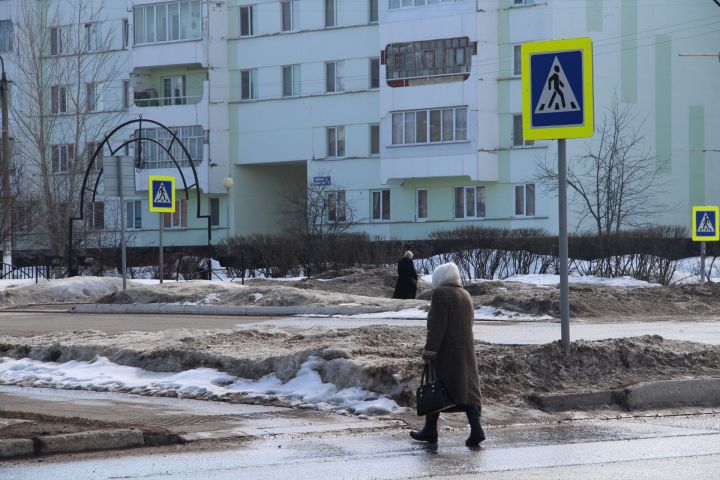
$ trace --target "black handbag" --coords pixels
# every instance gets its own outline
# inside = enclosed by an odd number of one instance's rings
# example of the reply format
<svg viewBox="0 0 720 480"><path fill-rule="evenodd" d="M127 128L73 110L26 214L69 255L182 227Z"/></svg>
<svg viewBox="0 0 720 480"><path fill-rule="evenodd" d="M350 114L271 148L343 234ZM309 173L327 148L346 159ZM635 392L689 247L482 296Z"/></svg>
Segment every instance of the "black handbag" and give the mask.
<svg viewBox="0 0 720 480"><path fill-rule="evenodd" d="M420 385L416 391L416 400L417 416L423 416L445 410L456 406L443 382L438 377L435 367L431 364L425 364Z"/></svg>

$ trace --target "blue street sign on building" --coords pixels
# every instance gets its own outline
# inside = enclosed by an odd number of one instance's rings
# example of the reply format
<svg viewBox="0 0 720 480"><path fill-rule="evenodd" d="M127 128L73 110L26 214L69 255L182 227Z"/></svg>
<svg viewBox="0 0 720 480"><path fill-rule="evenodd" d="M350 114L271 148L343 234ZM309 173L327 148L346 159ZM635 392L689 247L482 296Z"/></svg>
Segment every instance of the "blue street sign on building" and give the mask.
<svg viewBox="0 0 720 480"><path fill-rule="evenodd" d="M315 176L317 177L313 177L313 185L316 186L327 186L331 185L331 177L329 176Z"/></svg>

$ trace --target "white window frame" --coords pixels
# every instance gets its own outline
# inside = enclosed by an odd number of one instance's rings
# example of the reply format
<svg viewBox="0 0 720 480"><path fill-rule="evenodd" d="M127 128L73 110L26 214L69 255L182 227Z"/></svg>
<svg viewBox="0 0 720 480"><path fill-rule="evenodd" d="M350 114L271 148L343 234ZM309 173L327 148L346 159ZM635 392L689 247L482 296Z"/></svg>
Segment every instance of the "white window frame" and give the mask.
<svg viewBox="0 0 720 480"><path fill-rule="evenodd" d="M519 147L532 146L535 144L535 140L526 140L524 137L522 117L522 114L512 114L512 121L513 122L512 129L512 143L513 147Z"/></svg>
<svg viewBox="0 0 720 480"><path fill-rule="evenodd" d="M258 94L257 89L257 69L246 69L240 71L240 88L241 86L240 99L243 100L250 100L257 99Z"/></svg>
<svg viewBox="0 0 720 480"><path fill-rule="evenodd" d="M202 14L202 0L177 0L168 2L133 6L133 28L134 32L133 41L134 45L154 44L197 40L202 38L203 32L202 25L203 21ZM163 27L164 38L158 39L158 25ZM148 12L152 12L152 23L147 21ZM193 13L197 13L196 23L192 22L195 17ZM152 33L152 39L149 39L148 33ZM184 14L183 6L187 9Z"/></svg>
<svg viewBox="0 0 720 480"><path fill-rule="evenodd" d="M292 97L301 95L301 79L300 64L295 64L293 65L286 65L282 67L282 97ZM289 80L288 77L288 72L289 74Z"/></svg>
<svg viewBox="0 0 720 480"><path fill-rule="evenodd" d="M428 188L416 188L415 201L416 207L415 216L417 222L424 222L428 220ZM424 192L424 205L425 214L424 217L421 213L421 205L423 202L421 202L421 192Z"/></svg>
<svg viewBox="0 0 720 480"><path fill-rule="evenodd" d="M388 5L389 10L402 9L409 8L422 7L434 5L444 3L450 3L464 0L389 0Z"/></svg>
<svg viewBox="0 0 720 480"><path fill-rule="evenodd" d="M86 83L86 112L97 112L102 111L101 84L96 82Z"/></svg>
<svg viewBox="0 0 720 480"><path fill-rule="evenodd" d="M102 44L101 31L101 27L100 23L96 22L92 22L84 24L85 33L84 46L86 52L96 52L101 50Z"/></svg>
<svg viewBox="0 0 720 480"><path fill-rule="evenodd" d="M525 184L520 184L514 185L513 193L514 201L514 217L534 217L537 213L536 198L537 200L536 191L536 187L534 183L529 183Z"/></svg>
<svg viewBox="0 0 720 480"><path fill-rule="evenodd" d="M456 107L449 107L429 109L391 112L391 146L439 144L467 142L468 126L467 114L468 106L458 106ZM448 112L452 112L452 139L444 139L446 119ZM417 121L418 115L425 120L424 141L418 141L418 133L424 131L418 128ZM437 133L440 139L433 141L433 117L438 116L440 122ZM457 120L464 116L465 129L459 129ZM464 138L459 134L464 131ZM412 127L409 131L407 127Z"/></svg>
<svg viewBox="0 0 720 480"><path fill-rule="evenodd" d="M103 230L105 227L105 203L102 201L96 201L91 203L91 214L89 219L91 224L90 227L95 230Z"/></svg>
<svg viewBox="0 0 720 480"><path fill-rule="evenodd" d="M123 91L122 96L122 106L123 110L128 110L130 106L130 81L128 80L122 80Z"/></svg>
<svg viewBox="0 0 720 480"><path fill-rule="evenodd" d="M481 219L486 218L486 188L484 185L474 186L461 186L455 186L453 193L454 203L454 219L459 220L464 220ZM462 190L462 198L461 196L462 206L458 202L458 191ZM471 193L473 200L472 208L467 201ZM459 215L458 211L459 207L463 212Z"/></svg>
<svg viewBox="0 0 720 480"><path fill-rule="evenodd" d="M377 189L371 191L370 199L371 203L370 207L371 211L371 218L372 222L389 222L391 218L391 198L390 189ZM376 197L378 200L378 210L376 216L375 201ZM385 215L385 206L387 203L387 218Z"/></svg>
<svg viewBox="0 0 720 480"><path fill-rule="evenodd" d="M63 54L63 40L64 36L63 33L64 27L58 26L51 26L49 28L50 56L59 56Z"/></svg>
<svg viewBox="0 0 720 480"><path fill-rule="evenodd" d="M326 28L331 27L336 27L338 22L337 21L337 8L338 4L337 0L324 0L323 8L324 14L324 25ZM330 13L330 9L332 10Z"/></svg>
<svg viewBox="0 0 720 480"><path fill-rule="evenodd" d="M299 0L281 0L281 31L286 32L291 32L296 30L297 28L296 22L298 17L298 12ZM286 19L288 24L288 28L286 28Z"/></svg>
<svg viewBox="0 0 720 480"><path fill-rule="evenodd" d="M325 62L325 89L326 93L339 93L344 91L343 75L344 67L344 61L340 60L341 61L331 61Z"/></svg>
<svg viewBox="0 0 720 480"><path fill-rule="evenodd" d="M369 58L369 79L368 84L370 90L376 90L380 88L381 79L380 78L380 57ZM377 71L377 85L373 85L373 73L374 65L376 65Z"/></svg>
<svg viewBox="0 0 720 480"><path fill-rule="evenodd" d="M379 0L368 0L368 24L377 24L379 20ZM373 13L375 18L373 20Z"/></svg>
<svg viewBox="0 0 720 480"><path fill-rule="evenodd" d="M330 223L343 223L347 222L347 196L345 190L337 190L333 191L328 191L326 196L327 208L327 221Z"/></svg>
<svg viewBox="0 0 720 480"><path fill-rule="evenodd" d="M522 74L522 44L517 44L513 46L513 66L512 77L520 77Z"/></svg>
<svg viewBox="0 0 720 480"><path fill-rule="evenodd" d="M75 160L74 144L55 144L51 146L51 170L53 174L66 174L71 170Z"/></svg>
<svg viewBox="0 0 720 480"><path fill-rule="evenodd" d="M13 51L13 36L14 26L11 19L0 20L0 52L9 52Z"/></svg>
<svg viewBox="0 0 720 480"><path fill-rule="evenodd" d="M514 0L513 2L513 6L520 6L527 5L531 5L535 3L535 0Z"/></svg>
<svg viewBox="0 0 720 480"><path fill-rule="evenodd" d="M380 124L369 124L369 157L380 157L381 139L381 135ZM377 151L373 151L373 137L374 133L372 132L376 132L377 138Z"/></svg>
<svg viewBox="0 0 720 480"><path fill-rule="evenodd" d="M125 203L126 227L129 230L138 230L142 229L142 200L126 200Z"/></svg>
<svg viewBox="0 0 720 480"><path fill-rule="evenodd" d="M187 103L186 86L186 79L185 75L174 75L172 76L167 76L162 78L162 98L164 106L177 105L184 105ZM179 95L175 95L175 91L179 85L180 89ZM167 88L169 84L169 93Z"/></svg>
<svg viewBox="0 0 720 480"><path fill-rule="evenodd" d="M51 114L57 114L68 113L69 109L68 108L69 103L68 100L68 87L64 85L57 85L51 87Z"/></svg>
<svg viewBox="0 0 720 480"><path fill-rule="evenodd" d="M255 5L242 5L239 10L239 37L251 37L255 35ZM243 34L243 26L244 28L243 19L244 11L246 12L247 18L247 31Z"/></svg>
<svg viewBox="0 0 720 480"><path fill-rule="evenodd" d="M122 49L126 49L129 47L130 33L129 21L127 18L123 18L121 24L122 45Z"/></svg>
<svg viewBox="0 0 720 480"><path fill-rule="evenodd" d="M345 126L333 126L326 128L326 158L341 158L345 157L346 146L345 133Z"/></svg>

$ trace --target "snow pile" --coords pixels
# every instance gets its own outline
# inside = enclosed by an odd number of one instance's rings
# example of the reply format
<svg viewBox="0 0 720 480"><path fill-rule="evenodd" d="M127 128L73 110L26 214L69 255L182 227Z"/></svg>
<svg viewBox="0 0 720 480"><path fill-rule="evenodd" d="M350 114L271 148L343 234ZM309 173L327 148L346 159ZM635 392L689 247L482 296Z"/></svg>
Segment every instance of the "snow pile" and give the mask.
<svg viewBox="0 0 720 480"><path fill-rule="evenodd" d="M660 284L651 283L629 277L607 278L588 275L586 276L569 276L569 283L578 284L588 284L605 286L635 288L656 287L660 286ZM559 275L547 274L529 274L527 275L516 275L505 279L502 281L508 281L524 283L539 286L559 285Z"/></svg>
<svg viewBox="0 0 720 480"><path fill-rule="evenodd" d="M73 389L87 389L99 391L113 391L149 395L176 393L185 397L196 398L208 395L219 398L232 394L239 394L262 400L278 399L291 401L295 405L306 408L314 408L321 411L348 411L357 414L386 414L398 409L398 405L386 396L355 387L339 390L333 383L324 383L316 370L325 361L317 357L309 357L301 366L294 378L284 383L274 374L267 375L257 380L244 379L210 368L197 368L177 373L167 372L153 372L134 367L118 365L99 355L93 362L69 361L64 363L42 362L26 358L17 360L3 357L0 363L0 384Z"/></svg>
<svg viewBox="0 0 720 480"><path fill-rule="evenodd" d="M74 277L63 279L56 279L29 285L11 285L4 289L3 296L4 303L17 304L43 303L80 302L90 302L102 296L122 290L122 278L96 277L88 276L86 277Z"/></svg>
<svg viewBox="0 0 720 480"><path fill-rule="evenodd" d="M529 321L544 321L551 320L554 318L545 314L541 316L517 312L489 306L482 306L474 311L474 318L476 321L483 320L506 320ZM348 315L334 315L333 318L364 319L382 319L421 320L427 320L428 310L421 308L410 308L397 311L393 311ZM299 317L312 317L321 315L296 315Z"/></svg>

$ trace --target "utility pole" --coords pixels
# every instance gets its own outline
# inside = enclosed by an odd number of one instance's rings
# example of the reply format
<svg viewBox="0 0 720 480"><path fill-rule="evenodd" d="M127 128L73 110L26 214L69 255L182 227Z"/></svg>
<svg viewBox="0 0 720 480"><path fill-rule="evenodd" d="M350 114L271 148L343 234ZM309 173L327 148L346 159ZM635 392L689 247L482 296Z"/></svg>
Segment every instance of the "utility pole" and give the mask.
<svg viewBox="0 0 720 480"><path fill-rule="evenodd" d="M2 131L1 151L2 159L2 209L4 217L2 232L3 258L3 264L12 265L12 239L11 226L12 220L10 186L10 160L8 104L9 99L8 84L4 65L4 61L0 55L0 63L2 66L2 75L0 79L0 95L1 99Z"/></svg>

